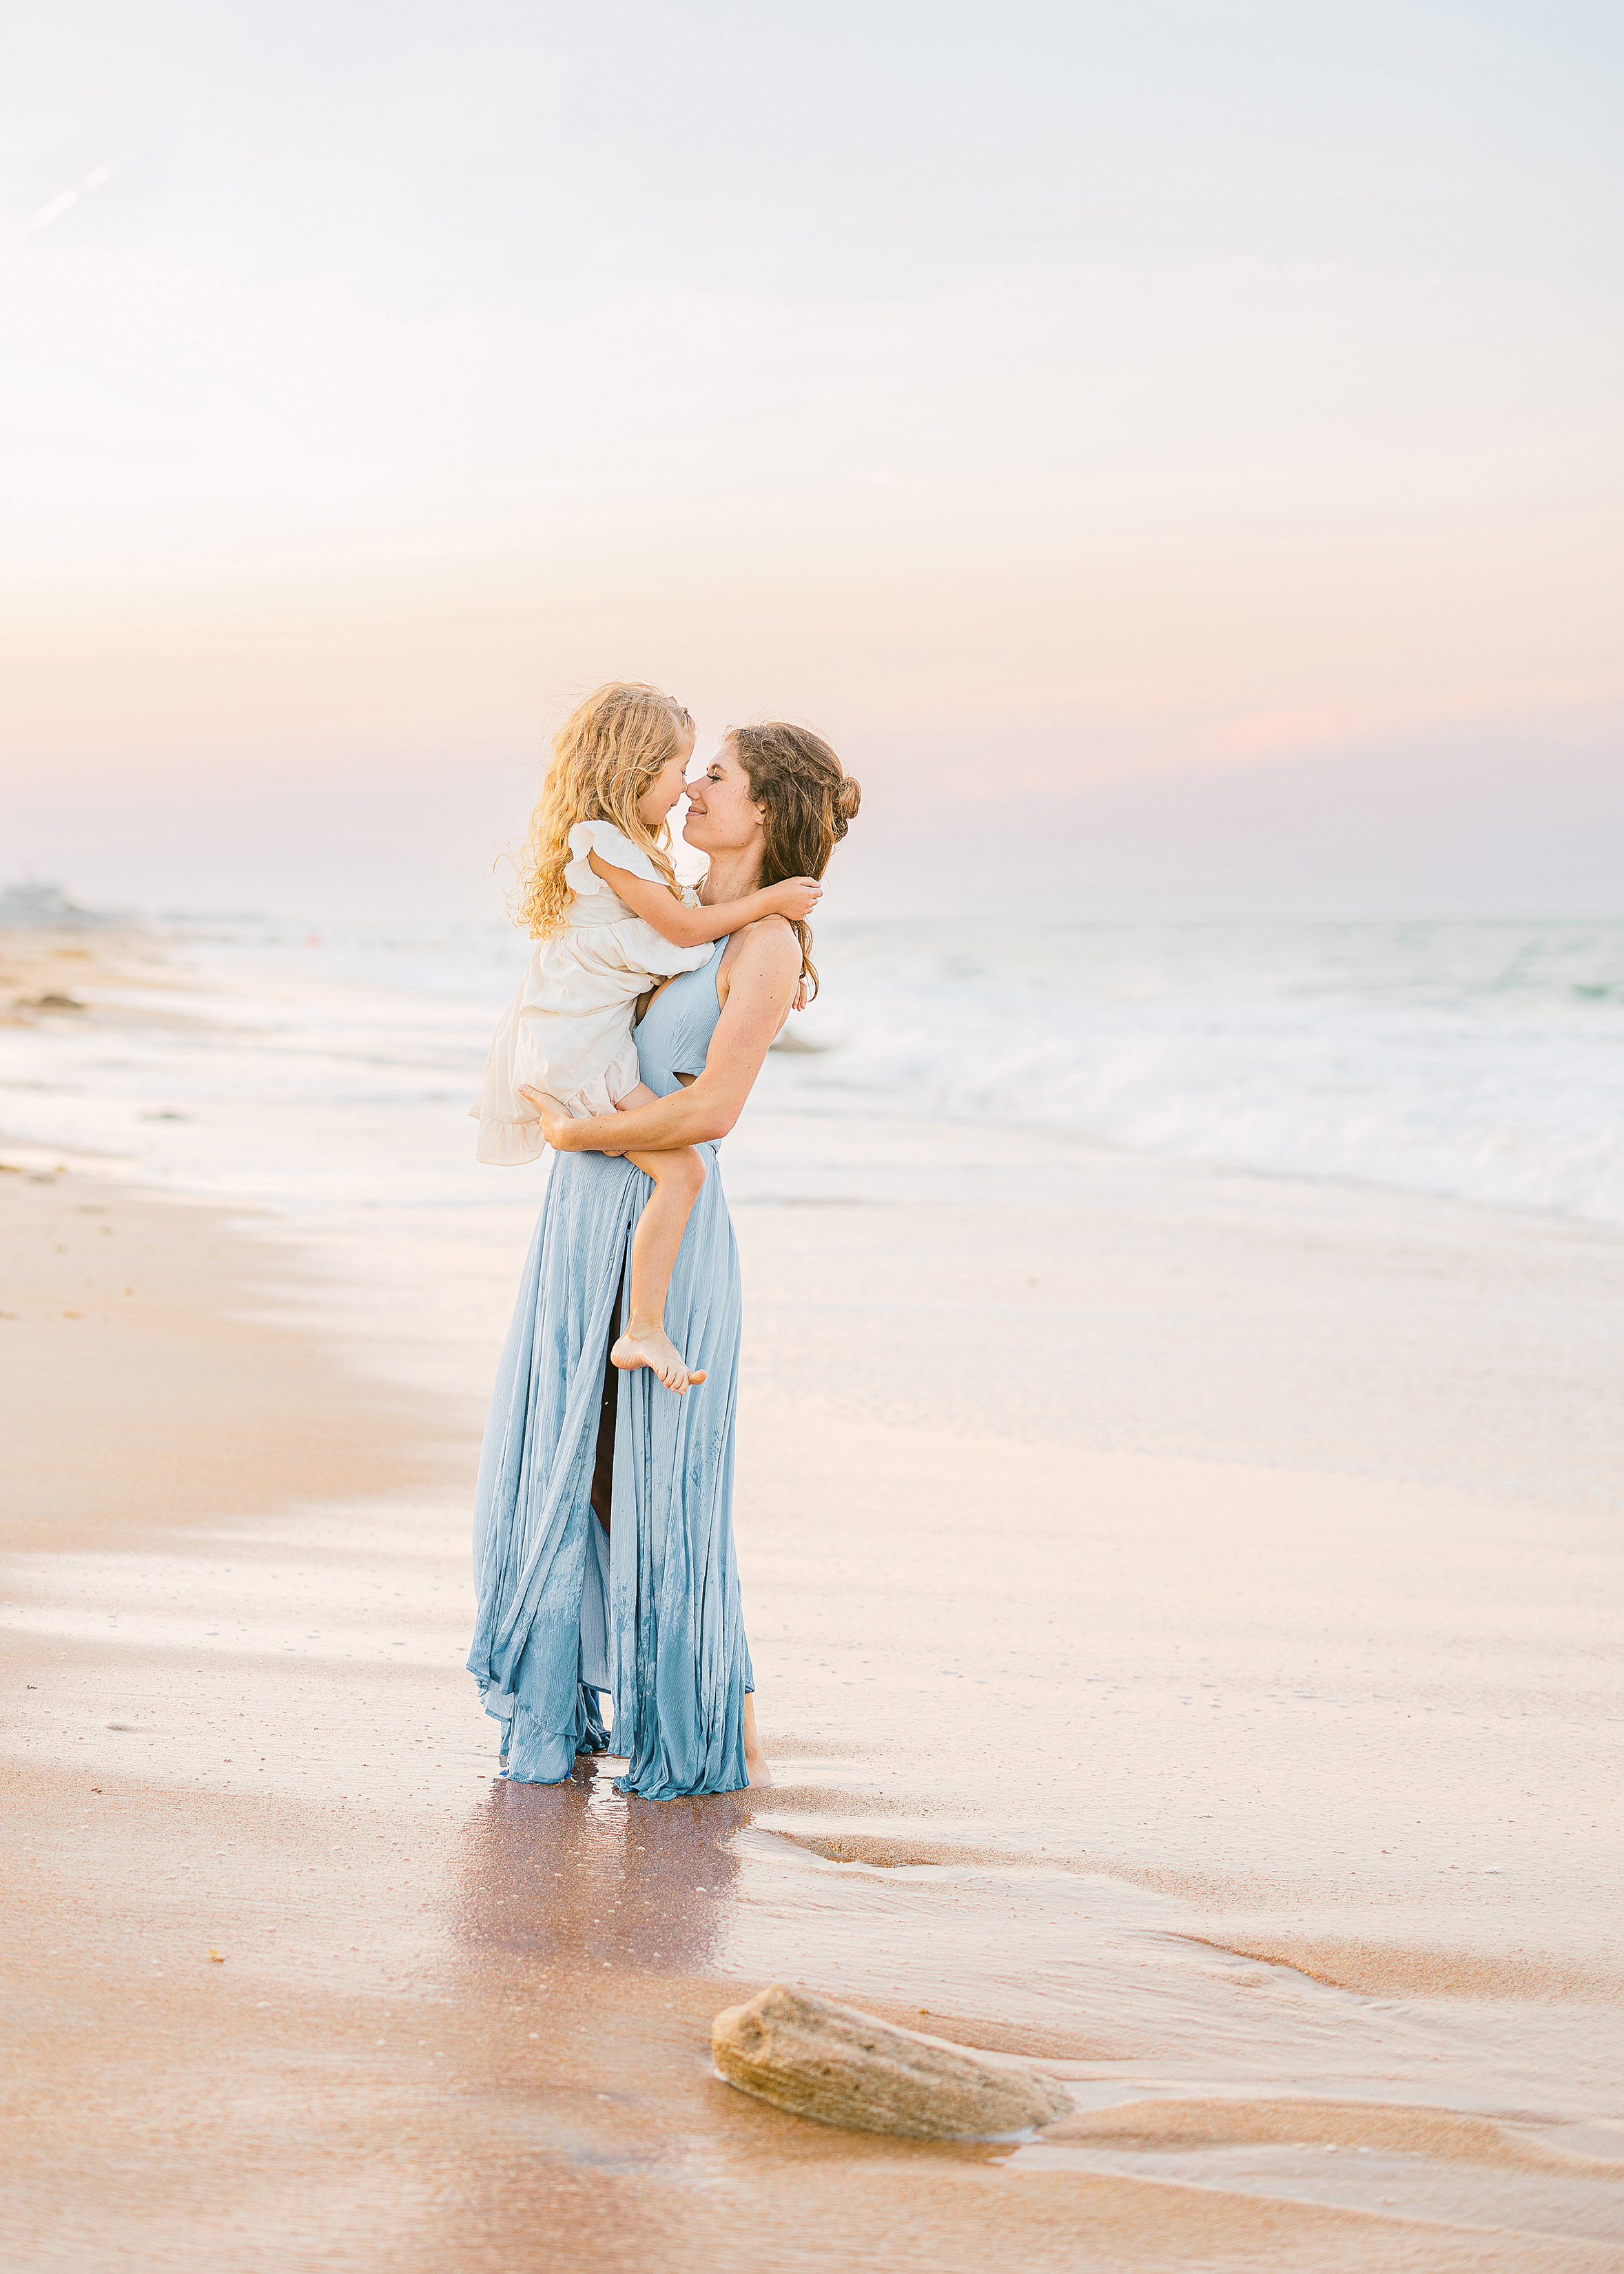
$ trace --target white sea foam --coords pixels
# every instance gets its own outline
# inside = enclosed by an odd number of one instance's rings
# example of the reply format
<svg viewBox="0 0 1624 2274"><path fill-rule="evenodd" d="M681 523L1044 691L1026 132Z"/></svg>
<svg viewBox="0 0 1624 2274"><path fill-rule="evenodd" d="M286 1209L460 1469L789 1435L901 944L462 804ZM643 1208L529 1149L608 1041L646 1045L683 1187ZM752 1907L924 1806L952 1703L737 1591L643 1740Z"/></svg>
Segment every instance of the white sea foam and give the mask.
<svg viewBox="0 0 1624 2274"><path fill-rule="evenodd" d="M1016 1123L1260 1171L1346 1179L1624 1224L1624 922L1273 924L1252 927L1054 926L1026 930L873 928L840 936L824 960L830 985L799 1031L826 1047L774 1067L773 1090L810 1110L925 1111L954 1120Z"/></svg>
<svg viewBox="0 0 1624 2274"><path fill-rule="evenodd" d="M774 1054L758 1093L771 1109L815 1115L906 1115L1045 1129L1263 1172L1346 1179L1624 1224L1624 922L1214 926L828 925L817 945L824 992L791 1032L815 1049ZM523 945L506 926L322 933L243 917L166 928L190 987L149 997L117 1024L13 1029L5 1038L0 1122L12 1137L116 1155L154 1182L254 1201L308 1220L352 1212L534 1203L535 1178L477 1169L465 1117L496 1014L515 983Z"/></svg>

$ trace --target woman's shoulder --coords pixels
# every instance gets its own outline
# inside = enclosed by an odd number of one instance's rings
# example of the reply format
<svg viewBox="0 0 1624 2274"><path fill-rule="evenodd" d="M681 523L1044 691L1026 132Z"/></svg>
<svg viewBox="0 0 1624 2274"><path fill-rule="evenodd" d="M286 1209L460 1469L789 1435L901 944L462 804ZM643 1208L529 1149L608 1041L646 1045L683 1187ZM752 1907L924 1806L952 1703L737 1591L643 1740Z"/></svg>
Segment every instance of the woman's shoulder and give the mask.
<svg viewBox="0 0 1624 2274"><path fill-rule="evenodd" d="M774 913L742 926L727 938L718 975L735 976L737 966L748 957L750 972L772 985L785 974L799 975L801 966L801 941L787 919Z"/></svg>
<svg viewBox="0 0 1624 2274"><path fill-rule="evenodd" d="M786 917L775 913L761 917L741 927L729 937L734 944L748 942L770 953L792 955L798 960L801 953L800 942L793 927Z"/></svg>

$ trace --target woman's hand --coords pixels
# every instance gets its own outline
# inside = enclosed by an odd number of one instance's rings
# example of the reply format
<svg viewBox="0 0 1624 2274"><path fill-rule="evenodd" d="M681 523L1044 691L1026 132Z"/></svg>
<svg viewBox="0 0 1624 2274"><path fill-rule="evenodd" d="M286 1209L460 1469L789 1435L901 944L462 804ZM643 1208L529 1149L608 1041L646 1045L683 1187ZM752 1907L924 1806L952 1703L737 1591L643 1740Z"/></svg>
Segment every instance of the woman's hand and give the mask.
<svg viewBox="0 0 1624 2274"><path fill-rule="evenodd" d="M823 896L823 886L816 880L804 877L786 880L766 890L764 897L771 912L785 916L792 922L802 922L809 916Z"/></svg>
<svg viewBox="0 0 1624 2274"><path fill-rule="evenodd" d="M557 1099L532 1088L521 1087L519 1094L533 1107L548 1144L556 1151L583 1149L575 1134L586 1126L571 1117Z"/></svg>
<svg viewBox="0 0 1624 2274"><path fill-rule="evenodd" d="M801 948L793 935L785 926L750 926L725 962L718 981L722 1006L701 1075L667 1096L569 1126L562 1140L574 1149L628 1156L720 1141L733 1128L774 1037L780 1028L801 978Z"/></svg>

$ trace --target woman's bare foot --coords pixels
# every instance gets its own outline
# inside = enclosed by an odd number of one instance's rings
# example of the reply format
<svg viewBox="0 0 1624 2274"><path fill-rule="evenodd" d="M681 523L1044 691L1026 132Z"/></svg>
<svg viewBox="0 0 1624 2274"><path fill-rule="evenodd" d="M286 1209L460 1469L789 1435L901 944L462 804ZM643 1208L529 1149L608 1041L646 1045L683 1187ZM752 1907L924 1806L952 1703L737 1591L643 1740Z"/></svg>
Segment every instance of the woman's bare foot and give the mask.
<svg viewBox="0 0 1624 2274"><path fill-rule="evenodd" d="M755 1788L772 1786L774 1781L764 1755L756 1727L753 1694L746 1694L741 1718L741 1729L748 1786Z"/></svg>
<svg viewBox="0 0 1624 2274"><path fill-rule="evenodd" d="M704 1370L690 1373L682 1358L664 1331L658 1327L646 1329L635 1326L614 1342L609 1356L615 1367L628 1370L645 1366L654 1370L665 1386L680 1395L686 1394L688 1388L707 1379Z"/></svg>

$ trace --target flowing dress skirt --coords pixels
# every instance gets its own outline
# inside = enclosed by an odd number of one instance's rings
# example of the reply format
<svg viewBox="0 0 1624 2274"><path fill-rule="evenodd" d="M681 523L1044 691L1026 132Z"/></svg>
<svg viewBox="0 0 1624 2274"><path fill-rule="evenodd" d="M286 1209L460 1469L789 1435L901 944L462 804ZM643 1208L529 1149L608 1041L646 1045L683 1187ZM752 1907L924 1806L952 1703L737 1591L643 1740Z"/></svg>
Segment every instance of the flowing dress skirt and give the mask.
<svg viewBox="0 0 1624 2274"><path fill-rule="evenodd" d="M738 1254L713 1146L703 1146L708 1176L691 1214L666 1301L666 1331L706 1382L677 1397L647 1367L618 1374L611 1528L606 1538L590 1502L608 1343L620 1328L631 1232L652 1186L627 1162L592 1153L556 1155L493 1390L477 1484L474 1540L478 1609L470 1660L489 1713L503 1723L508 1776L545 1784L568 1779L577 1752L606 1750L599 1694L613 1698L614 1752L628 1758L618 1788L657 1800L745 1787L741 1706L755 1683L742 1618L732 1519L741 1296Z"/></svg>

